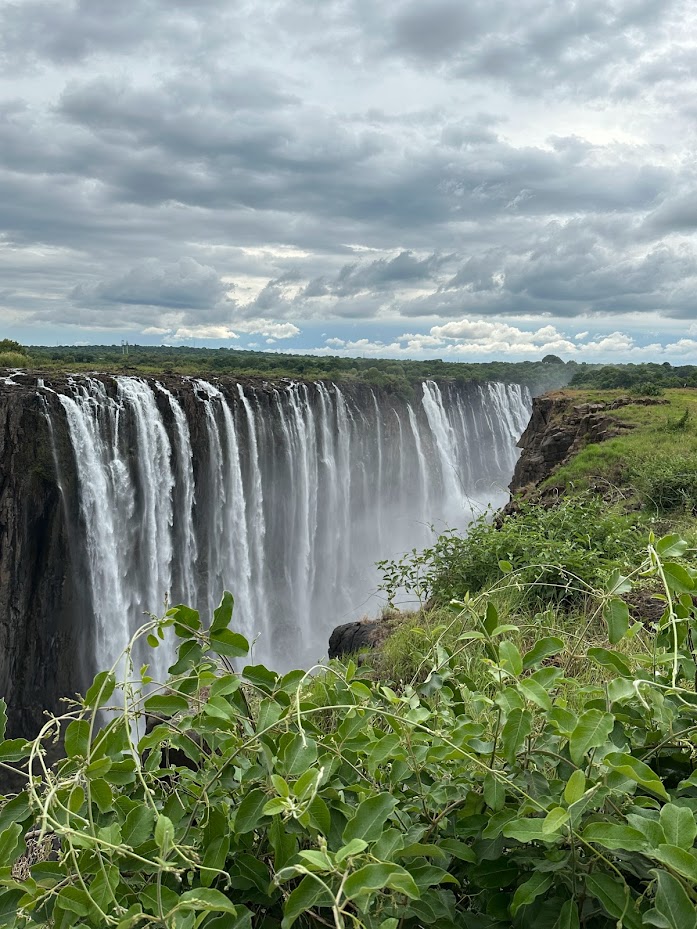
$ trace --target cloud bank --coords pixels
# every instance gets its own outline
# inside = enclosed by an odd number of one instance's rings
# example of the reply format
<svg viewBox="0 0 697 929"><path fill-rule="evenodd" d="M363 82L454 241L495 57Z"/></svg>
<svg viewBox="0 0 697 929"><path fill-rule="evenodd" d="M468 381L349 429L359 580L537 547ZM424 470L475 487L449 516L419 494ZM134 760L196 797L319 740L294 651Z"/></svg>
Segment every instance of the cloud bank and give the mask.
<svg viewBox="0 0 697 929"><path fill-rule="evenodd" d="M589 358L688 357L696 348L686 329L697 316L695 105L697 12L687 0L561 0L553 5L541 0L369 4L361 0L292 1L138 0L112 10L97 0L29 0L0 6L0 317L7 332L33 342L119 339L240 345L261 338L291 349L353 351L473 358L499 354L537 357L542 352Z"/></svg>

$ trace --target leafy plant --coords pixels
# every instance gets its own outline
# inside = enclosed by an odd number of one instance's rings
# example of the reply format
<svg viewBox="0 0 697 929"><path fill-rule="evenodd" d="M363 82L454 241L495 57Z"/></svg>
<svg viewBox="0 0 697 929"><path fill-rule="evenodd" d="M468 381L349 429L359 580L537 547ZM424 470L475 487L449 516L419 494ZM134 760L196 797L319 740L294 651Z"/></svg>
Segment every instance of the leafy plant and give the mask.
<svg viewBox="0 0 697 929"><path fill-rule="evenodd" d="M155 647L168 629L181 643L168 680L158 686L144 669L120 685L113 670L99 673L89 691L61 717L50 719L35 742L0 741L0 763L28 774L26 790L0 807L0 914L6 927L170 927L178 929L290 929L292 925L341 929L496 929L697 928L697 811L695 657L691 643L697 624L693 599L697 575L683 560L688 543L671 536L650 542L642 562L631 575L611 574L594 610L607 626L607 647L584 648L582 635L566 641L543 636L524 652L516 646L516 628L504 623L488 596L463 598L453 618L459 633L447 646L445 629L429 651L425 677L400 687L372 681L368 670L353 663L280 675L258 664L233 671L228 662L245 658L248 642L230 630L233 597L226 593L207 630L194 610L179 605L138 632ZM632 622L623 597L637 578L652 577L664 592L665 612L653 630ZM23 853L22 835L33 826L60 839L59 860L33 863L27 876L11 872ZM567 671L580 654L605 676L599 684L579 687ZM45 763L44 746L60 732L66 757L51 769ZM479 687L463 668L462 655L475 652L483 684ZM97 719L107 711L110 717L100 730Z"/></svg>
<svg viewBox="0 0 697 929"><path fill-rule="evenodd" d="M551 508L523 502L518 513L504 518L495 526L485 515L469 526L466 535L450 532L442 534L431 548L421 551L414 550L398 560L381 562L377 565L383 572L383 587L389 603L405 593L414 596L421 605L430 600L443 604L469 593L476 593L500 579L502 563L515 573L515 581L524 601L532 605L542 602L573 602L583 598L615 568L629 569L639 535L636 519L608 506L597 496L588 494L564 499Z"/></svg>

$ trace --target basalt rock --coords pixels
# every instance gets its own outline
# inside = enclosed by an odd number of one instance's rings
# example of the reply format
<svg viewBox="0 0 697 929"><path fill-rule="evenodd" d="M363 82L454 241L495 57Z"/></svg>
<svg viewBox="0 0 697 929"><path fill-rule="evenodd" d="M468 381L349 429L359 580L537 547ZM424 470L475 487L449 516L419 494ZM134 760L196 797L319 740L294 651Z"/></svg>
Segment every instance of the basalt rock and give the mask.
<svg viewBox="0 0 697 929"><path fill-rule="evenodd" d="M587 445L604 441L629 431L633 426L613 416L611 412L628 405L649 405L666 404L666 399L619 397L609 402L575 403L573 397L563 393L552 393L534 398L531 418L518 443L522 451L509 486L512 494L530 496L539 486Z"/></svg>
<svg viewBox="0 0 697 929"><path fill-rule="evenodd" d="M330 636L328 654L330 659L335 658L341 658L356 654L366 649L372 649L380 646L388 636L390 631L389 621L381 619L373 620L365 618L359 621L351 622L336 627Z"/></svg>

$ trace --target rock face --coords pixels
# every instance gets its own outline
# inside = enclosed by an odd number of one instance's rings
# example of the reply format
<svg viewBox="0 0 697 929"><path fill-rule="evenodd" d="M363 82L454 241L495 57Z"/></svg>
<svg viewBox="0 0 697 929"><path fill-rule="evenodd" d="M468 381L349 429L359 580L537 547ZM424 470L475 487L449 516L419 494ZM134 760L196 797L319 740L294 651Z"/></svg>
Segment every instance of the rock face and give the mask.
<svg viewBox="0 0 697 929"><path fill-rule="evenodd" d="M553 393L534 398L531 419L518 444L522 451L509 486L512 493L529 493L588 444L601 442L627 431L632 427L611 415L613 410L632 404L649 405L666 404L665 399L620 397L610 402L576 403L573 397L560 393Z"/></svg>
<svg viewBox="0 0 697 929"><path fill-rule="evenodd" d="M89 636L72 622L73 615L80 612L81 592L76 579L86 575L72 560L76 557L71 548L71 526L77 512L76 489L68 475L61 494L55 467L55 443L67 442L67 436L52 436L46 412L47 399L17 383L0 392L0 633L0 695L8 702L8 737L26 737L36 732L42 721L44 709L59 711L56 695L74 693L85 685L79 672Z"/></svg>

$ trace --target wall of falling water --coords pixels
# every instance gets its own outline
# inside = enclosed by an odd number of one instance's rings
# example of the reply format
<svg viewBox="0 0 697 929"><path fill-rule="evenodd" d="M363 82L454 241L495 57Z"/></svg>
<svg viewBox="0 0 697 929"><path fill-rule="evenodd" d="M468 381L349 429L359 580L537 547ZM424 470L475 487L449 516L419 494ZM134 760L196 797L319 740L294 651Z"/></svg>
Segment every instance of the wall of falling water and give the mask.
<svg viewBox="0 0 697 929"><path fill-rule="evenodd" d="M378 388L322 383L244 384L229 380L112 378L75 378L47 404L50 418L66 417L73 457L59 462L59 469L76 468L78 493L76 528L88 568L87 588L96 667L109 667L148 611L162 613L164 601L190 603L207 615L227 588L236 596L234 626L255 642L253 658L281 669L313 662L325 654L328 635L336 624L378 610L376 561L431 542L433 529L462 528L487 505L501 503L517 457L516 442L530 418L531 398L526 388L495 383L455 385L426 381L416 387L411 400ZM155 660L157 674L163 674L172 656L161 648Z"/></svg>

